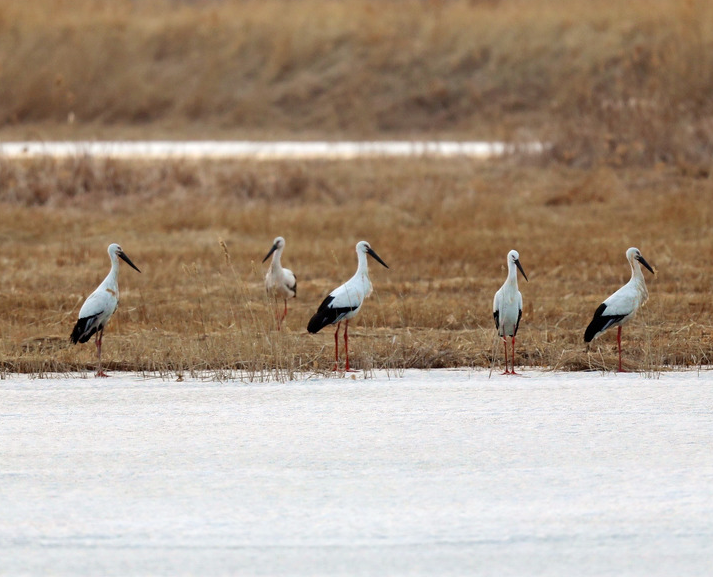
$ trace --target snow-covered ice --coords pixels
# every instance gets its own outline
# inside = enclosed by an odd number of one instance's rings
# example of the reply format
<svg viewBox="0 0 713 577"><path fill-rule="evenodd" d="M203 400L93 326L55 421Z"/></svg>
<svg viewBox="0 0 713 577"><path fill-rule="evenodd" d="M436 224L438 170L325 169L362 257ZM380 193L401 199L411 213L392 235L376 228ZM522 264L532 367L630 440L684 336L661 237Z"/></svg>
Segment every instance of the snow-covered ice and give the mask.
<svg viewBox="0 0 713 577"><path fill-rule="evenodd" d="M22 158L42 156L65 157L83 156L125 158L247 158L256 160L283 159L307 159L311 158L348 159L364 157L409 157L420 156L488 158L518 151L536 154L542 152L544 146L540 143L509 144L502 142L468 141L236 141L65 141L53 142L28 141L24 142L0 142L0 157L18 157Z"/></svg>
<svg viewBox="0 0 713 577"><path fill-rule="evenodd" d="M506 377L479 370L433 370L338 378L311 378L282 384L188 379L182 382L124 374L110 379L12 376L0 381L0 575L467 575L710 575L713 565L713 371L682 371L649 375L525 371L524 377Z"/></svg>

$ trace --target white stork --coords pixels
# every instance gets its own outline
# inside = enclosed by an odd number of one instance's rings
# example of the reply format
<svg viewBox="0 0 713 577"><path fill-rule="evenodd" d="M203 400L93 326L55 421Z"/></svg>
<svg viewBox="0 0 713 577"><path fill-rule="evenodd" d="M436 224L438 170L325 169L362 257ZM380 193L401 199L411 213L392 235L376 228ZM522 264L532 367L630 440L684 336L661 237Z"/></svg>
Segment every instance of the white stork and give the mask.
<svg viewBox="0 0 713 577"><path fill-rule="evenodd" d="M274 239L273 245L270 250L264 258L263 263L273 254L273 258L265 277L265 285L268 294L284 300L284 311L282 315L276 313L277 321L277 327L280 331L282 321L286 318L287 312L287 298L296 298L296 287L297 289L296 277L292 271L281 266L281 257L285 244L285 239L279 236Z"/></svg>
<svg viewBox="0 0 713 577"><path fill-rule="evenodd" d="M98 364L96 376L101 377L108 377L101 369L101 347L104 328L118 307L119 299L118 279L119 257L137 271L141 272L131 261L118 244L114 243L108 246L108 253L111 260L111 269L107 276L99 286L86 300L80 310L78 319L70 337L71 343L86 343L95 333Z"/></svg>
<svg viewBox="0 0 713 577"><path fill-rule="evenodd" d="M518 289L517 276L518 268L527 282L527 277L519 260L519 253L515 250L511 250L507 256L508 276L501 288L495 293L493 304L493 314L498 335L503 339L505 354L505 370L503 374L517 374L514 369L515 339L522 314L522 296ZM512 355L511 353L512 373L508 369L508 351L507 336L511 337Z"/></svg>
<svg viewBox="0 0 713 577"><path fill-rule="evenodd" d="M334 290L326 297L310 320L307 328L309 333L316 333L326 326L337 323L335 334L335 360L334 371L338 370L338 336L341 320L345 320L344 340L346 361L345 366L345 371L350 372L348 352L348 323L359 311L364 301L372 292L372 286L368 274L367 254L371 256L385 267L389 268L370 246L367 241L361 241L355 246L358 257L358 267L354 276L345 283Z"/></svg>
<svg viewBox="0 0 713 577"><path fill-rule="evenodd" d="M629 321L635 314L639 308L645 304L648 298L648 293L640 263L653 274L655 273L653 269L644 258L638 248L632 247L625 252L632 271L631 280L604 301L596 310L593 317L584 334L584 340L587 344L611 327L618 326L617 339L619 358L619 372L622 372L621 347L621 335L622 325Z"/></svg>

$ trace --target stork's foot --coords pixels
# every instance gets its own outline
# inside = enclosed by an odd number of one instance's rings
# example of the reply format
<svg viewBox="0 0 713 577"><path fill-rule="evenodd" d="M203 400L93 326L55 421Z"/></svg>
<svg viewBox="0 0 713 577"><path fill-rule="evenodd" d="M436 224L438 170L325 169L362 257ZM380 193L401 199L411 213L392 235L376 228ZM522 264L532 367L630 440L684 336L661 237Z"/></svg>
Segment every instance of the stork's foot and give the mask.
<svg viewBox="0 0 713 577"><path fill-rule="evenodd" d="M100 370L95 373L95 375L96 377L107 378L110 376L103 371L104 370Z"/></svg>

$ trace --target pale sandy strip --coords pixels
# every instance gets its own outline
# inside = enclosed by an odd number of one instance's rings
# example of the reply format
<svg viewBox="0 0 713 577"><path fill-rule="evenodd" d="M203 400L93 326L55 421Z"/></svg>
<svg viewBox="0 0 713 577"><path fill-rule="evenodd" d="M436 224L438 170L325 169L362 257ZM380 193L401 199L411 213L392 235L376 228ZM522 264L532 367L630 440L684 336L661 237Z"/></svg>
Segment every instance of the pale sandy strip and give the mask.
<svg viewBox="0 0 713 577"><path fill-rule="evenodd" d="M296 141L270 142L240 141L88 141L46 142L28 141L0 143L0 156L14 158L46 156L59 157L89 156L94 157L129 158L241 158L264 159L297 159L301 158L342 159L365 157L408 157L423 156L489 158L518 150L536 153L541 151L542 146L536 143L518 146L497 142L411 141L331 142L323 141L300 142Z"/></svg>

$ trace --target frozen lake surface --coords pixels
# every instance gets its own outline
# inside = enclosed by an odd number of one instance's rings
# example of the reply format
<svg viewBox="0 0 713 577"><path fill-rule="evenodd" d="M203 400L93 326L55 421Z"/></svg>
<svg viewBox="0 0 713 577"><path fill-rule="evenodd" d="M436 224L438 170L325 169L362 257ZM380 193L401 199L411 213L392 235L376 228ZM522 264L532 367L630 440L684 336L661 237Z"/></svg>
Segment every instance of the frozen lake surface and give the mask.
<svg viewBox="0 0 713 577"><path fill-rule="evenodd" d="M524 377L505 377L478 370L438 370L337 378L316 378L284 383L219 382L194 379L181 382L119 374L109 379L9 377L0 381L0 575L487 575L640 576L710 575L713 564L713 371L653 374L550 373L526 370Z"/></svg>
<svg viewBox="0 0 713 577"><path fill-rule="evenodd" d="M519 150L534 153L542 152L543 146L537 143L515 145L501 142L459 141L285 141L273 142L251 141L82 141L50 142L29 141L0 143L0 157L18 158L44 156L63 157L84 156L122 158L244 158L257 160L282 159L346 159L362 157L401 157L424 156L490 158Z"/></svg>

